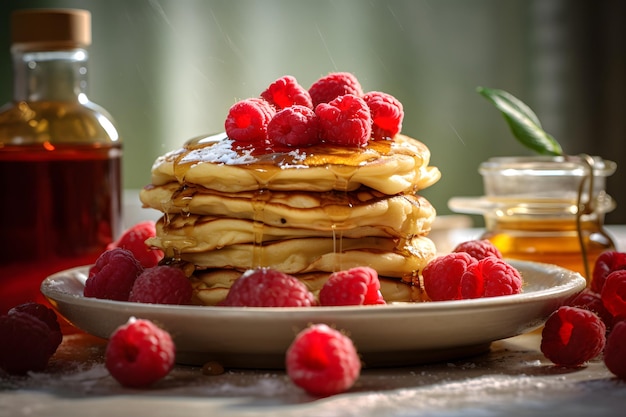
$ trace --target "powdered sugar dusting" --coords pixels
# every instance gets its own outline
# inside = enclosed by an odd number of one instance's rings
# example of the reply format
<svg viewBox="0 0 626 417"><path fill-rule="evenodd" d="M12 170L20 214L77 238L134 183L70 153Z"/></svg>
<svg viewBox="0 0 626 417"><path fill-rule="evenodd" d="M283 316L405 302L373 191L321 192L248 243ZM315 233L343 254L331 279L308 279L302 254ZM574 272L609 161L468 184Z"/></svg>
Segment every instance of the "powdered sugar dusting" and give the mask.
<svg viewBox="0 0 626 417"><path fill-rule="evenodd" d="M201 147L191 150L181 158L180 163L196 163L201 162L231 165L237 165L253 163L257 160L252 154L252 149L240 148L236 150L233 147L233 140L223 135L215 135L203 139L197 142Z"/></svg>

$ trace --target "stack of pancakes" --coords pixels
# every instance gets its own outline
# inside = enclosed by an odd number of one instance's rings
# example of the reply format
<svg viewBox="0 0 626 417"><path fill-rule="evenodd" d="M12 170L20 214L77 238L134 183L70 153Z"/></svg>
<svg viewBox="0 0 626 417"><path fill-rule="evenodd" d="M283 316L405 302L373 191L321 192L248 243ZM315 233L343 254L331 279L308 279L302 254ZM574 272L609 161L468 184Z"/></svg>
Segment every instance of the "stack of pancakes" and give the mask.
<svg viewBox="0 0 626 417"><path fill-rule="evenodd" d="M224 134L193 139L181 148L159 157L152 166L152 183L142 190L140 197L143 205L162 211L163 215L157 223L157 235L146 243L164 251L166 262L176 263L186 268L194 286L197 303L214 306L224 299L231 285L245 270L258 267L271 267L300 278L314 292L318 291L332 272L359 266L370 266L378 272L382 285L381 291L387 301L419 299L419 286L412 285L421 270L436 254L435 246L427 236L436 213L431 204L417 192L435 183L440 177L439 169L429 166L430 153L427 147L417 140L398 134L393 139L373 140L364 148L332 146L325 144L299 149L256 149L239 145Z"/></svg>

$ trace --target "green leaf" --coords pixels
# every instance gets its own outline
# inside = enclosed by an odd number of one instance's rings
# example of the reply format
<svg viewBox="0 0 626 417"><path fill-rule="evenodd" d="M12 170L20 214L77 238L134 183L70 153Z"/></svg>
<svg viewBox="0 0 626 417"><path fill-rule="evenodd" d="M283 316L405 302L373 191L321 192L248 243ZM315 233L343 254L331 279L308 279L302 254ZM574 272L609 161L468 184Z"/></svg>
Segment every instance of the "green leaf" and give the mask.
<svg viewBox="0 0 626 417"><path fill-rule="evenodd" d="M501 112L517 140L527 147L542 155L563 155L562 149L559 143L550 135L544 131L536 114L524 103L506 91L501 90L478 87L477 92L493 103L496 107Z"/></svg>

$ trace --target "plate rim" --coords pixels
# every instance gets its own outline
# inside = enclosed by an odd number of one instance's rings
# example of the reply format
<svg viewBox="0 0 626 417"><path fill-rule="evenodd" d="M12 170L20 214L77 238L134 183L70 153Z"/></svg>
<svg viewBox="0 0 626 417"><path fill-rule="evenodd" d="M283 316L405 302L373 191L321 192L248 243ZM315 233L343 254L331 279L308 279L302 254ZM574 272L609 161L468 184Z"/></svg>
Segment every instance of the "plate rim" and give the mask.
<svg viewBox="0 0 626 417"><path fill-rule="evenodd" d="M85 307L93 306L108 307L121 307L136 310L143 310L162 313L169 310L178 314L191 314L203 311L209 313L217 311L225 315L256 314L266 314L273 315L286 313L308 315L312 312L349 314L358 312L362 314L371 312L380 313L386 311L396 313L404 311L424 310L430 313L440 310L448 311L452 308L466 310L503 307L512 304L530 302L552 297L556 294L570 290L575 291L579 286L581 292L586 284L586 280L580 273L555 265L529 261L506 259L516 268L522 267L527 269L531 268L549 270L553 272L561 272L569 275L569 280L551 287L530 292L522 292L518 294L462 300L415 302L396 302L383 305L289 307L240 307L152 304L91 298L76 294L60 291L55 288L54 280L62 276L84 272L89 266L85 265L67 269L51 275L42 282L40 289L44 296L50 300L67 302Z"/></svg>

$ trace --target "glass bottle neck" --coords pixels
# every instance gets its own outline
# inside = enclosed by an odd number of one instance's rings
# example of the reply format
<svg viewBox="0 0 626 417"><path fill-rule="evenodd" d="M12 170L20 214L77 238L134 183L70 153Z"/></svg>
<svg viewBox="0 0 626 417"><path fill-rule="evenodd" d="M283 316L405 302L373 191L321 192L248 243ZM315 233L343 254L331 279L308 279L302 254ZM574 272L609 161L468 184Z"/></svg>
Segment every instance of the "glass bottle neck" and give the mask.
<svg viewBox="0 0 626 417"><path fill-rule="evenodd" d="M86 101L88 52L83 49L73 49L71 50L43 51L13 51L14 77L14 92L13 96L15 101L35 102L40 101Z"/></svg>

